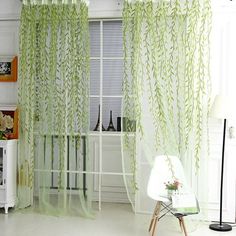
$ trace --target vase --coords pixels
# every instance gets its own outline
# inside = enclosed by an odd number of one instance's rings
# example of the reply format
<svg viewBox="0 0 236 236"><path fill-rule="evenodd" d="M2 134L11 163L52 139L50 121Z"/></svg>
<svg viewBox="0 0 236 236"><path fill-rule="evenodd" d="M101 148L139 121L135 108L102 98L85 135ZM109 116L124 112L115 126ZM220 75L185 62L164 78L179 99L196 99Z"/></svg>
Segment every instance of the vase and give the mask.
<svg viewBox="0 0 236 236"><path fill-rule="evenodd" d="M114 127L112 119L112 111L110 111L110 119L109 124L107 130L108 131L116 131L116 129Z"/></svg>
<svg viewBox="0 0 236 236"><path fill-rule="evenodd" d="M172 196L172 195L176 194L176 190L172 189L168 189L167 192L168 198L171 198Z"/></svg>
<svg viewBox="0 0 236 236"><path fill-rule="evenodd" d="M93 131L100 131L100 106L99 104L98 114L98 118L97 123ZM105 129L102 123L102 131L105 131Z"/></svg>
<svg viewBox="0 0 236 236"><path fill-rule="evenodd" d="M117 117L117 131L121 131L121 117Z"/></svg>
<svg viewBox="0 0 236 236"><path fill-rule="evenodd" d="M117 117L117 131L122 131L120 130L125 131L126 131L126 127L125 129L126 125L126 121L127 117Z"/></svg>

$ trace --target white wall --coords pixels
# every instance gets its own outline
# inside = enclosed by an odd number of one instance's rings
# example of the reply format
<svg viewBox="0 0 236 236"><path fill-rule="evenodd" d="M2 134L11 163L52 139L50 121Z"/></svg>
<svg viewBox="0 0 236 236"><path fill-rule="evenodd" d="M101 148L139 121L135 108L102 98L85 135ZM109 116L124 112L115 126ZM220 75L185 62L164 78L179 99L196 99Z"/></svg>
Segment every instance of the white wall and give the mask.
<svg viewBox="0 0 236 236"><path fill-rule="evenodd" d="M95 18L114 17L121 17L121 15L123 4L123 0L90 0L89 3L89 17ZM21 1L19 0L0 0L0 19L18 19L20 16L21 5Z"/></svg>
<svg viewBox="0 0 236 236"><path fill-rule="evenodd" d="M219 1L220 5L213 1L213 17L211 47L211 65L212 87L213 95L221 93L231 96L234 102L236 99L236 92L235 94L236 86L236 38L235 26L236 18L236 1ZM236 209L235 195L236 197L236 176L235 172L236 160L235 158L236 154L236 138L230 138L229 131L230 126L236 126L236 123L234 119L228 119L228 124L226 140L225 153L224 191L223 200L223 221L234 221ZM209 194L209 217L214 220L219 220L219 193L220 182L221 158L222 138L223 126L222 122L215 120L210 122L211 140L211 150L209 176L209 180L210 186L217 186L217 188L212 188ZM234 107L231 112L235 112Z"/></svg>
<svg viewBox="0 0 236 236"><path fill-rule="evenodd" d="M0 58L7 56L11 56L18 55L18 41L19 21L15 20L19 18L21 4L19 0L0 0ZM0 82L0 104L12 103L17 104L17 82Z"/></svg>
<svg viewBox="0 0 236 236"><path fill-rule="evenodd" d="M89 9L89 17L94 18L102 18L117 17L121 17L122 13L123 4L123 0L90 0Z"/></svg>
<svg viewBox="0 0 236 236"><path fill-rule="evenodd" d="M21 4L20 0L0 0L0 19L14 19L19 18L21 6Z"/></svg>

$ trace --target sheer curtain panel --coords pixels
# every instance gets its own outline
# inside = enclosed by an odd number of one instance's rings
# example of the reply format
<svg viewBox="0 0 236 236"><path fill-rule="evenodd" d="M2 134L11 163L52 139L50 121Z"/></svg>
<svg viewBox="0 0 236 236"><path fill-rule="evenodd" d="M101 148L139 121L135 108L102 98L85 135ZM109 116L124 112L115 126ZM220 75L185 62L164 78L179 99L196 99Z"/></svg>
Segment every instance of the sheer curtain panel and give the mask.
<svg viewBox="0 0 236 236"><path fill-rule="evenodd" d="M132 169L138 176L126 180L131 202L135 201L135 189L146 193L146 189L141 189L143 180L142 175L145 162L152 165L155 155L175 155L180 158L187 174L190 184L194 185L201 174L201 170L205 170L206 161L208 154L208 118L211 87L209 71L209 36L211 25L211 9L210 0L157 0L137 1L124 1L123 18L124 60L123 103L123 129L125 128L123 143L123 152L124 168ZM139 163L135 162L138 157Z"/></svg>
<svg viewBox="0 0 236 236"><path fill-rule="evenodd" d="M90 161L87 148L88 144L89 118L89 43L88 16L88 7L86 1L23 1L21 16L20 37L19 105L20 121L19 155L18 164L18 189L19 207L34 206L42 212L55 215L62 214L70 214L91 216L91 191L90 176L84 173L90 170Z"/></svg>

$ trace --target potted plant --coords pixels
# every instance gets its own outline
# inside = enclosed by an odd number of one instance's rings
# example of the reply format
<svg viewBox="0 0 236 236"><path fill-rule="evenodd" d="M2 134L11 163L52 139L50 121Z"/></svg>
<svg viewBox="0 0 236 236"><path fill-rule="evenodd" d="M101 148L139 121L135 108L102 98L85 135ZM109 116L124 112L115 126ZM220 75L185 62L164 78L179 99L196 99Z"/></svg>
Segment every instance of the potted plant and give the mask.
<svg viewBox="0 0 236 236"><path fill-rule="evenodd" d="M179 190L179 187L181 187L181 184L177 179L171 182L169 181L166 183L164 183L167 190L168 196L168 197L172 197L170 196L174 194Z"/></svg>

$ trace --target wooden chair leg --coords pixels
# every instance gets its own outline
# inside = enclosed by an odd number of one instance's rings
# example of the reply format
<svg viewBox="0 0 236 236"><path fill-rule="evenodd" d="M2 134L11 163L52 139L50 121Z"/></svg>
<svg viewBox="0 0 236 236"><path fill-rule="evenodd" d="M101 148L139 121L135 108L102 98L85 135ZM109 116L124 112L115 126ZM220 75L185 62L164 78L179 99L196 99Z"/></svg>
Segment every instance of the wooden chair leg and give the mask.
<svg viewBox="0 0 236 236"><path fill-rule="evenodd" d="M154 236L156 228L156 226L158 219L159 214L161 206L161 202L158 201L155 208L151 221L149 228L149 232L151 232L152 236Z"/></svg>
<svg viewBox="0 0 236 236"><path fill-rule="evenodd" d="M186 226L185 228L184 218L182 217L179 218L179 219L181 222L182 227L181 228L183 231L185 236L189 236L187 234Z"/></svg>
<svg viewBox="0 0 236 236"><path fill-rule="evenodd" d="M156 230L157 220L158 222L158 217L159 216L155 217L153 225L153 229L152 230L151 235L154 236Z"/></svg>
<svg viewBox="0 0 236 236"><path fill-rule="evenodd" d="M157 203L154 209L154 210L150 224L149 228L149 232L150 232L153 226L154 221L156 212L157 210L158 205Z"/></svg>
<svg viewBox="0 0 236 236"><path fill-rule="evenodd" d="M151 231L153 226L154 220L154 218L152 218L150 224L149 229L149 233Z"/></svg>
<svg viewBox="0 0 236 236"><path fill-rule="evenodd" d="M159 206L158 203L158 201L154 209L154 210L150 224L149 228L149 232L150 232L153 226L154 221L155 217L157 211Z"/></svg>

